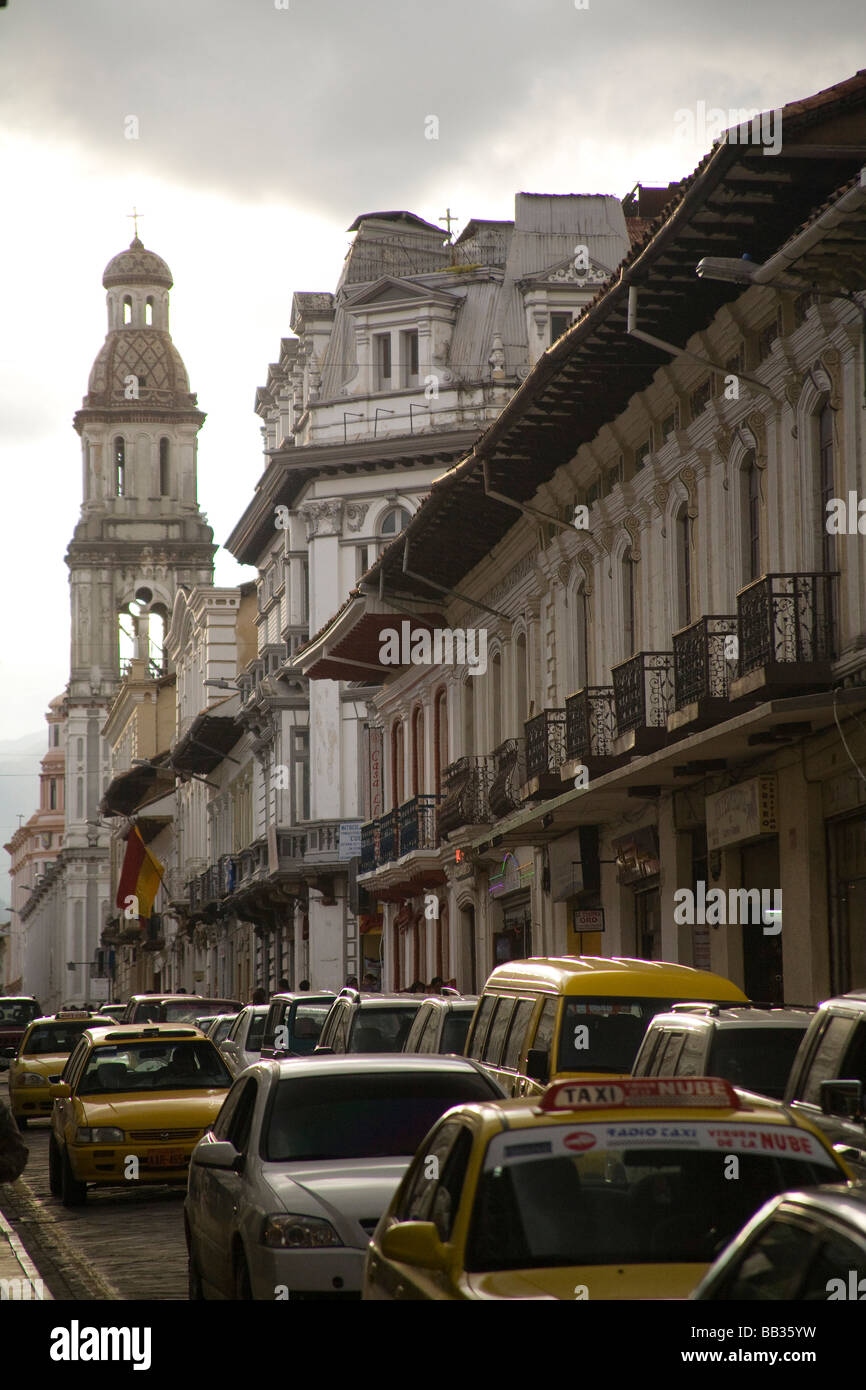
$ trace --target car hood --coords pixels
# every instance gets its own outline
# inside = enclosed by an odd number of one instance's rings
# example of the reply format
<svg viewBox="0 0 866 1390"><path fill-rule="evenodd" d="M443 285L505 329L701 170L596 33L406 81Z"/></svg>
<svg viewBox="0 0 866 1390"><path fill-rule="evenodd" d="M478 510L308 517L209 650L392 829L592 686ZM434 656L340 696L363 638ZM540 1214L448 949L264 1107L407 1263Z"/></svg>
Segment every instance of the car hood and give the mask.
<svg viewBox="0 0 866 1390"><path fill-rule="evenodd" d="M286 1211L313 1214L323 1208L334 1215L341 1214L358 1222L368 1222L379 1218L388 1205L411 1160L407 1157L307 1162L283 1165L263 1164L262 1175Z"/></svg>
<svg viewBox="0 0 866 1390"><path fill-rule="evenodd" d="M707 1263L653 1264L557 1267L464 1275L465 1287L472 1299L551 1299L575 1301L578 1297L591 1300L685 1300L709 1268Z"/></svg>
<svg viewBox="0 0 866 1390"><path fill-rule="evenodd" d="M59 1076L62 1072L69 1057L69 1053L60 1053L56 1054L45 1054L38 1056L25 1055L16 1063L20 1074L38 1074L44 1076L46 1080L50 1076Z"/></svg>
<svg viewBox="0 0 866 1390"><path fill-rule="evenodd" d="M84 1113L83 1123L87 1126L143 1130L179 1127L205 1129L212 1124L225 1098L227 1088L200 1090L193 1094L164 1092L119 1094L112 1097L97 1096L80 1098Z"/></svg>

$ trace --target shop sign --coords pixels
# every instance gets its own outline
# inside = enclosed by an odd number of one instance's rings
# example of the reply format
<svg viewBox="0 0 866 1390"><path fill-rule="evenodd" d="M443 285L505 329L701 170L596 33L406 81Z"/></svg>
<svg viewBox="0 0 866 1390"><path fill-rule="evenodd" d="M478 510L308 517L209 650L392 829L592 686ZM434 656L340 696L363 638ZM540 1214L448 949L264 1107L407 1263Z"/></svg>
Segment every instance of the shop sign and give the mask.
<svg viewBox="0 0 866 1390"><path fill-rule="evenodd" d="M710 852L735 844L777 832L777 779L773 773L746 780L706 798L707 845Z"/></svg>

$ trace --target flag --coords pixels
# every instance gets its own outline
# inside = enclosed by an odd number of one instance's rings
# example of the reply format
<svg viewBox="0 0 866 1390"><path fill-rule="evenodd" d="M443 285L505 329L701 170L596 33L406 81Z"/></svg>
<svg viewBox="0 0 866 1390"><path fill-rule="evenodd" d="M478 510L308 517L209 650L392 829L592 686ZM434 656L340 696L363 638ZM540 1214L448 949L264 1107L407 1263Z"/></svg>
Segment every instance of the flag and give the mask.
<svg viewBox="0 0 866 1390"><path fill-rule="evenodd" d="M116 897L116 906L122 910L135 905L127 903L131 896L137 899L138 906L136 915L143 918L150 918L154 901L166 867L146 848L138 828L134 826L129 834Z"/></svg>

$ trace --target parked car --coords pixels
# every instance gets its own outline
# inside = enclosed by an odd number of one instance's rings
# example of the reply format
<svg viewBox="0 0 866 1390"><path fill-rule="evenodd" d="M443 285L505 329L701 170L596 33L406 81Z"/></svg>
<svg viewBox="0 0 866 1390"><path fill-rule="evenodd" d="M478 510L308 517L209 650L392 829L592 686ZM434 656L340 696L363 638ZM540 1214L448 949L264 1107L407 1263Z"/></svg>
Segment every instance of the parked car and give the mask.
<svg viewBox="0 0 866 1390"><path fill-rule="evenodd" d="M293 992L277 993L271 997L262 1037L261 1058L310 1055L315 1048L326 1020L336 997L334 991L320 991L314 994L310 992Z"/></svg>
<svg viewBox="0 0 866 1390"><path fill-rule="evenodd" d="M731 1083L715 1078L593 1080L555 1081L542 1095L484 1105L467 1104L448 1112L425 1138L371 1241L364 1281L364 1298L391 1300L474 1300L547 1298L575 1300L683 1299L694 1288L717 1253L766 1199L789 1188L845 1180L850 1175L818 1129L779 1108L772 1112L743 1105ZM737 1180L730 1180L729 1159L738 1161Z"/></svg>
<svg viewBox="0 0 866 1390"><path fill-rule="evenodd" d="M783 1099L784 1103L816 1124L840 1150L859 1178L866 1178L866 991L857 991L825 1001L817 1010L796 1054Z"/></svg>
<svg viewBox="0 0 866 1390"><path fill-rule="evenodd" d="M415 1016L424 1001L422 997L397 994L363 994L353 988L344 988L335 1000L321 1031L315 1054L334 1053L386 1053L401 1052Z"/></svg>
<svg viewBox="0 0 866 1390"><path fill-rule="evenodd" d="M784 1193L769 1200L719 1256L690 1297L698 1301L862 1301L866 1296L866 1184L857 1183L846 1186L826 1186Z"/></svg>
<svg viewBox="0 0 866 1390"><path fill-rule="evenodd" d="M207 1035L218 1047L227 1036L233 1024L239 1015L235 1013L226 1013L228 1014L217 1015L211 1022L207 1030Z"/></svg>
<svg viewBox="0 0 866 1390"><path fill-rule="evenodd" d="M486 982L471 1028L465 1054L482 1061L510 1095L540 1094L549 1080L582 1076L628 1076L650 1020L679 1000L698 1000L731 1004L749 1002L740 989L722 976L674 963L625 958L565 957L518 960L496 967Z"/></svg>
<svg viewBox="0 0 866 1390"><path fill-rule="evenodd" d="M189 1154L204 1131L214 1122L232 1079L215 1045L194 1027L151 1024L87 1029L82 1034L63 1071L61 1081L50 1088L54 1103L49 1150L49 1180L51 1192L70 1207L85 1203L88 1184L126 1186L130 1183L159 1183L185 1181Z"/></svg>
<svg viewBox="0 0 866 1390"><path fill-rule="evenodd" d="M98 1015L82 1011L61 1011L54 1015L35 1019L27 1028L9 1070L10 1107L20 1129L24 1129L30 1120L50 1116L53 1106L50 1090L51 1085L59 1080L67 1059L83 1031L89 1027L104 1025L106 1020Z"/></svg>
<svg viewBox="0 0 866 1390"><path fill-rule="evenodd" d="M120 1023L126 1007L124 1003L119 1002L102 1004L96 1011L100 1017L104 1017L110 1022Z"/></svg>
<svg viewBox="0 0 866 1390"><path fill-rule="evenodd" d="M459 1057L343 1056L260 1061L237 1078L214 1125L193 1151L185 1209L190 1297L259 1299L329 1297L358 1297L367 1242L425 1133L438 1117L456 1103L500 1099L503 1092L477 1065Z"/></svg>
<svg viewBox="0 0 866 1390"><path fill-rule="evenodd" d="M442 995L424 999L415 1017L403 1048L405 1053L436 1054L463 1054L468 1033L478 1000L477 996L460 996L456 991L449 993L443 991Z"/></svg>
<svg viewBox="0 0 866 1390"><path fill-rule="evenodd" d="M795 1055L815 1010L804 1008L766 1008L698 1003L678 1003L667 1013L657 1014L650 1023L632 1069L632 1076L718 1076L731 1081L735 1086L781 1101Z"/></svg>
<svg viewBox="0 0 866 1390"><path fill-rule="evenodd" d="M212 1034L234 1078L248 1066L260 1060L261 1044L265 1024L269 1011L269 1005L250 1005L243 1009L228 1025L222 1039Z"/></svg>
<svg viewBox="0 0 866 1390"><path fill-rule="evenodd" d="M14 995L0 997L0 1069L6 1069L17 1052L28 1025L42 1013L39 1003L33 996Z"/></svg>

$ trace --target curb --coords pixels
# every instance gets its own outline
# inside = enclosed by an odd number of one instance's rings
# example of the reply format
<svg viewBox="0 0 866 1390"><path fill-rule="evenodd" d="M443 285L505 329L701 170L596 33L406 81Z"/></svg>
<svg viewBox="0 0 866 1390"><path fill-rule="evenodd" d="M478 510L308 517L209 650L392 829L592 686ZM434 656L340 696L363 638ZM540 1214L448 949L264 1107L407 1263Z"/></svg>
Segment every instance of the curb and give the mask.
<svg viewBox="0 0 866 1390"><path fill-rule="evenodd" d="M6 1216L0 1210L0 1229L8 1233L7 1238L21 1264L19 1252L35 1272L34 1256L40 1261L43 1285L52 1290L46 1296L56 1300L87 1301L124 1301L122 1295L90 1265L63 1232L52 1214L23 1179L19 1178L15 1183L8 1185L3 1193L3 1206ZM28 1253L20 1237L6 1219L27 1227L27 1238L32 1254Z"/></svg>

